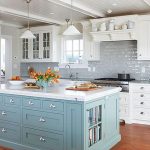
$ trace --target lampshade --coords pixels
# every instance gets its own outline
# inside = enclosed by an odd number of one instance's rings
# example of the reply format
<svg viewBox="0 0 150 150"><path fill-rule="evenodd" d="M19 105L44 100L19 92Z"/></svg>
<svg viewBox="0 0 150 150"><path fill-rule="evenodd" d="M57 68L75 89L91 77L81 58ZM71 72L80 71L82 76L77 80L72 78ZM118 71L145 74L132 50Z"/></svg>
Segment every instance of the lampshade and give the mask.
<svg viewBox="0 0 150 150"><path fill-rule="evenodd" d="M33 34L28 28L21 36L20 38L31 39L37 38L33 35Z"/></svg>
<svg viewBox="0 0 150 150"><path fill-rule="evenodd" d="M81 34L74 25L70 25L63 33L63 35L80 35Z"/></svg>

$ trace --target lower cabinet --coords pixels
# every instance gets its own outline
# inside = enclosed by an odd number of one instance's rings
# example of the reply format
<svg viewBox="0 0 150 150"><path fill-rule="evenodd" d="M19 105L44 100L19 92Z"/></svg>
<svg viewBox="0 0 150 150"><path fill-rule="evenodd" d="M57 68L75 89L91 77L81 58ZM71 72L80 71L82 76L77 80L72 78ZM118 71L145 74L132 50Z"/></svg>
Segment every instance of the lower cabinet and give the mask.
<svg viewBox="0 0 150 150"><path fill-rule="evenodd" d="M103 97L99 99L94 99L90 101L73 101L65 100L49 99L34 97L30 97L22 96L19 97L7 94L1 94L0 97L0 145L6 146L11 148L15 150L100 150L107 150L116 144L120 140L119 127L119 115L118 108L119 96L116 94L108 96ZM8 98L11 98L11 103L13 98L14 104L9 103ZM4 102L7 100L7 103Z"/></svg>
<svg viewBox="0 0 150 150"><path fill-rule="evenodd" d="M64 143L63 139L63 135L50 132L46 132L44 131L38 130L27 128L23 128L23 144L26 145L37 148L41 150L64 150L63 147L64 147L63 143Z"/></svg>

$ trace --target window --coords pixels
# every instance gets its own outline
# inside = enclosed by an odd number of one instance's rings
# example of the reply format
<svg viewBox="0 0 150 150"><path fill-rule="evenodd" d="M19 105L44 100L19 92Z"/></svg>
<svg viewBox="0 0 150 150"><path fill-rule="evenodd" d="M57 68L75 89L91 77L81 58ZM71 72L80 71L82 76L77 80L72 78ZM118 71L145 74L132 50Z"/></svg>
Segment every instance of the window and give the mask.
<svg viewBox="0 0 150 150"><path fill-rule="evenodd" d="M69 37L71 38L67 37L69 38L65 39L64 48L64 58L65 62L70 63L78 63L82 60L83 52L83 41L82 37Z"/></svg>

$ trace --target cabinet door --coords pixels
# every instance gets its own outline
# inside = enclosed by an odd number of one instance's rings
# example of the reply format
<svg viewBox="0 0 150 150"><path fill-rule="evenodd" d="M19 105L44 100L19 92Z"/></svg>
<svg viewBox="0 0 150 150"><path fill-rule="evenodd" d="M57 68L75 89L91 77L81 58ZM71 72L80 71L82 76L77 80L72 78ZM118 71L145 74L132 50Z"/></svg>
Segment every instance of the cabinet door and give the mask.
<svg viewBox="0 0 150 150"><path fill-rule="evenodd" d="M119 105L119 96L115 94L115 95L110 96L106 97L105 106L105 113L106 117L105 128L106 133L105 134L105 138L106 142L110 142L110 140L114 139L112 138L118 136L119 130L119 107L118 109Z"/></svg>
<svg viewBox="0 0 150 150"><path fill-rule="evenodd" d="M150 21L141 21L140 23L139 21L139 25L138 38L138 46L137 44L138 48L138 60L150 60L150 34L149 36L150 32Z"/></svg>
<svg viewBox="0 0 150 150"><path fill-rule="evenodd" d="M39 45L39 40L40 36L39 38L39 33L34 33L34 36L37 38L33 39L33 59L39 59L40 58L39 53L40 55L39 50L40 50Z"/></svg>
<svg viewBox="0 0 150 150"><path fill-rule="evenodd" d="M66 116L66 134L67 132L66 139L66 150L83 150L83 146L84 144L82 139L83 131L82 126L83 128L83 122L82 124L83 120L82 113L81 111L82 107L80 104L67 104L66 109L67 107Z"/></svg>
<svg viewBox="0 0 150 150"><path fill-rule="evenodd" d="M49 32L44 32L46 33L42 33L42 58L45 59L50 59L51 55L50 57L51 51L51 45L52 47L51 42L51 33Z"/></svg>
<svg viewBox="0 0 150 150"><path fill-rule="evenodd" d="M90 103L86 105L86 150L100 149L98 148L102 147L103 142L104 138L104 128L103 130L104 125L103 125L105 121L104 112L104 99L100 99L100 100Z"/></svg>

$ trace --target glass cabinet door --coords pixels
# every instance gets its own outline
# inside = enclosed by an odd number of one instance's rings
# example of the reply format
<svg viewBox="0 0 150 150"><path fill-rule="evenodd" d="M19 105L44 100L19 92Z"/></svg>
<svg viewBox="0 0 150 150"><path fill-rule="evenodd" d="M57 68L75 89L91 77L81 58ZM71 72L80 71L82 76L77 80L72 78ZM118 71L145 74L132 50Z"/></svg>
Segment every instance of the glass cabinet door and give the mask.
<svg viewBox="0 0 150 150"><path fill-rule="evenodd" d="M51 43L50 45L51 37L51 33L43 33L43 58L46 59L46 58L50 58L50 51Z"/></svg>
<svg viewBox="0 0 150 150"><path fill-rule="evenodd" d="M38 59L39 57L39 34L35 34L33 35L37 38L33 39L33 59Z"/></svg>
<svg viewBox="0 0 150 150"><path fill-rule="evenodd" d="M28 59L29 57L29 53L28 55L29 49L29 40L27 39L22 39L22 45L23 53L22 58L24 59Z"/></svg>

